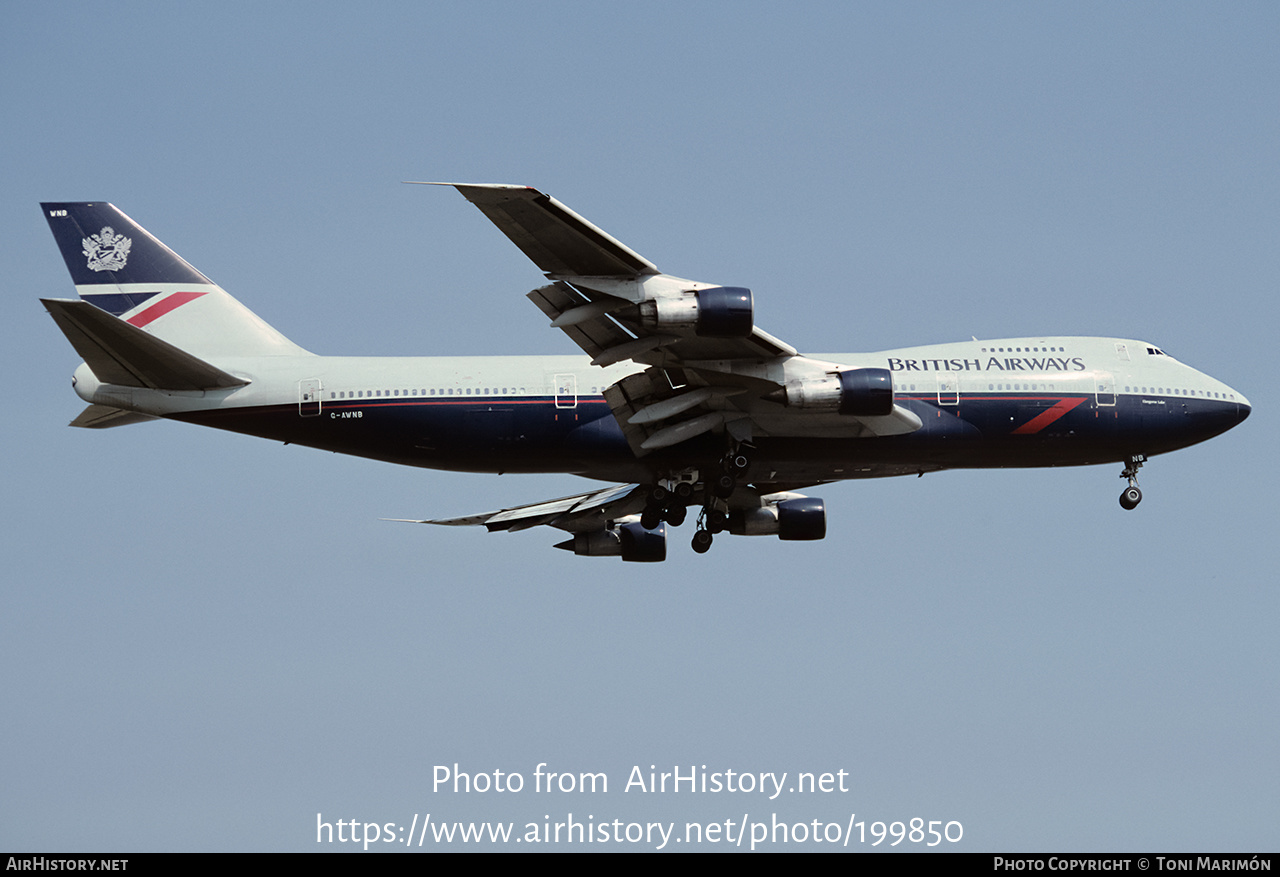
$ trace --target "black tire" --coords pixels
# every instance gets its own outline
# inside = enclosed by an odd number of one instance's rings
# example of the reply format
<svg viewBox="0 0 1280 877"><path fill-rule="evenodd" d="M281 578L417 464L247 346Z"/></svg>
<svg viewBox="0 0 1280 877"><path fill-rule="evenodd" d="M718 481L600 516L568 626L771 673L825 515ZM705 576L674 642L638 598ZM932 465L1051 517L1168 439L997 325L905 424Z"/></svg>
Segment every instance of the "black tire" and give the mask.
<svg viewBox="0 0 1280 877"><path fill-rule="evenodd" d="M1121 506L1126 510L1132 510L1141 502L1142 496L1141 490L1136 486L1125 489L1122 493L1119 500Z"/></svg>
<svg viewBox="0 0 1280 877"><path fill-rule="evenodd" d="M648 507L642 512L640 524L644 530L653 530L659 526L662 522L662 512L660 508Z"/></svg>
<svg viewBox="0 0 1280 877"><path fill-rule="evenodd" d="M692 541L692 548L696 553L703 554L709 550L713 541L713 536L706 530L700 529L695 532Z"/></svg>
<svg viewBox="0 0 1280 877"><path fill-rule="evenodd" d="M687 507L680 505L675 505L667 508L663 514L663 517L667 523L674 527L680 527L684 522L687 515Z"/></svg>

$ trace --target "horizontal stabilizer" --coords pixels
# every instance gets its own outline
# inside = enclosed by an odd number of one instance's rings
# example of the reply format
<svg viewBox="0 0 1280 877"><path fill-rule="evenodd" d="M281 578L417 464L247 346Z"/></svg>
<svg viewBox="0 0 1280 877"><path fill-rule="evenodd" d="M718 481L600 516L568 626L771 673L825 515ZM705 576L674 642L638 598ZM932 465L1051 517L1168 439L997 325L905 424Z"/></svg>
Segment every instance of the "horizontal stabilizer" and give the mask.
<svg viewBox="0 0 1280 877"><path fill-rule="evenodd" d="M84 301L41 299L59 327L99 380L105 383L162 390L193 391L244 386L248 381L237 378L161 339Z"/></svg>
<svg viewBox="0 0 1280 877"><path fill-rule="evenodd" d="M69 425L75 427L98 429L129 425L159 419L154 416L98 404L90 404Z"/></svg>

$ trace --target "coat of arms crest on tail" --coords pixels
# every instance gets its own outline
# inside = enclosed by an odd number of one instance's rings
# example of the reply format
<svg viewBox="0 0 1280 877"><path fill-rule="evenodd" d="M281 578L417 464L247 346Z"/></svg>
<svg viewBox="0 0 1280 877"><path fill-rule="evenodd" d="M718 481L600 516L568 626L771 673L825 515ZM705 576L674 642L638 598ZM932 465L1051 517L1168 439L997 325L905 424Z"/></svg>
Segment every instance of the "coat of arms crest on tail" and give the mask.
<svg viewBox="0 0 1280 877"><path fill-rule="evenodd" d="M110 226L105 226L101 232L83 239L83 253L88 258L87 267L94 271L116 271L125 267L131 246L131 239L121 235L117 235Z"/></svg>

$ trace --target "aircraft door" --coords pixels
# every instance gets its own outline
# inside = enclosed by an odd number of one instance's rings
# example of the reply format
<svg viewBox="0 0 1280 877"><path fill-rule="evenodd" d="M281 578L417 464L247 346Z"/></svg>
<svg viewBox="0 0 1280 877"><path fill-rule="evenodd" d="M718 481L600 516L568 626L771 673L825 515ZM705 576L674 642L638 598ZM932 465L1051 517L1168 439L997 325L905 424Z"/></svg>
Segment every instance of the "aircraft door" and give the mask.
<svg viewBox="0 0 1280 877"><path fill-rule="evenodd" d="M938 374L938 401L941 406L956 406L959 402L959 385L958 376L953 373Z"/></svg>
<svg viewBox="0 0 1280 877"><path fill-rule="evenodd" d="M298 382L299 415L303 417L318 416L321 412L321 391L322 387L320 379L306 379Z"/></svg>
<svg viewBox="0 0 1280 877"><path fill-rule="evenodd" d="M1097 407L1114 407L1116 403L1116 389L1114 377L1108 373L1098 372L1094 376L1095 386L1095 399Z"/></svg>
<svg viewBox="0 0 1280 877"><path fill-rule="evenodd" d="M554 374L554 383L555 405L556 409L571 409L576 408L577 401L576 374L570 373Z"/></svg>

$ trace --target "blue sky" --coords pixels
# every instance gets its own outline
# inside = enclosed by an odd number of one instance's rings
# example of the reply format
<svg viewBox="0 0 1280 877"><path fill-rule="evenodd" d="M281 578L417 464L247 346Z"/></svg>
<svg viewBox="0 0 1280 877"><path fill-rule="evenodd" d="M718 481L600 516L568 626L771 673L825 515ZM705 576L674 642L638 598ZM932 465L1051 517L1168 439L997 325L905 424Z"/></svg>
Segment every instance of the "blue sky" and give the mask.
<svg viewBox="0 0 1280 877"><path fill-rule="evenodd" d="M3 668L0 847L49 850L316 850L316 815L384 824L431 812L437 820L705 820L959 820L963 850L1252 850L1273 848L1279 799L1274 345L1280 219L1279 12L1270 4L512 4L119 4L9 4L0 40L0 212L15 313L2 332L9 382L0 663ZM761 326L807 352L871 350L968 338L1074 334L1142 338L1247 394L1255 413L1239 430L1148 464L1140 510L1119 509L1119 467L953 473L822 487L831 526L823 543L722 539L706 557L687 551L688 524L662 567L553 552L554 533L496 534L384 524L379 517L445 517L571 493L587 483L567 477L497 477L410 470L171 423L86 432L64 426L83 407L68 385L78 359L36 300L73 294L38 201L109 199L302 346L324 354L574 353L524 297L541 275L456 192L399 185L406 178L525 183L548 192L675 275L753 288ZM850 792L780 797L623 793L632 766L757 772L848 771ZM435 764L471 770L606 772L607 795L433 793Z"/></svg>

